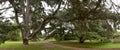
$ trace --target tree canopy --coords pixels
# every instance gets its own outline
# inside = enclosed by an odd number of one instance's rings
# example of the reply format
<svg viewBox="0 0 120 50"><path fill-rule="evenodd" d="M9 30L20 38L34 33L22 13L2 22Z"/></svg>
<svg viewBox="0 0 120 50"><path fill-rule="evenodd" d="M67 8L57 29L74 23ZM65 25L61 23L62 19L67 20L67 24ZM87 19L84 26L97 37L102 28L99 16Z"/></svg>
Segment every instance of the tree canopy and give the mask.
<svg viewBox="0 0 120 50"><path fill-rule="evenodd" d="M28 44L28 40L35 38L38 34L42 34L41 30L47 32L44 34L49 34L49 33L56 36L68 36L64 34L71 33L80 34L76 37L82 42L86 39L90 38L88 37L95 38L99 38L104 37L109 39L109 35L113 35L113 34L116 30L119 24L119 13L116 8L119 8L119 6L115 4L112 0L108 1L109 0L0 0L0 4L2 5L7 3L5 2L9 3L9 6L7 7L1 8L0 11L1 16L0 17L5 19L4 16L2 16L3 13L9 9L13 9L13 11L14 15L10 17L6 17L16 22L13 23L17 23L18 29L21 30L22 37L23 43L23 44L27 45ZM8 28L11 30L15 30L17 29L12 26L13 25L8 25L11 27L5 27ZM1 29L7 32L9 30L4 30L6 28L2 28L4 26L0 27ZM22 22L19 21L20 17L22 20ZM116 11L111 11L111 9L113 9ZM48 25L51 27L46 27ZM93 36L89 36L89 34L91 35ZM1 38L2 36L2 35L0 36ZM49 8L51 9L46 9ZM8 22L10 22L9 20ZM4 21L3 23L5 23ZM15 29L12 29L13 28ZM56 35L57 34L59 35Z"/></svg>

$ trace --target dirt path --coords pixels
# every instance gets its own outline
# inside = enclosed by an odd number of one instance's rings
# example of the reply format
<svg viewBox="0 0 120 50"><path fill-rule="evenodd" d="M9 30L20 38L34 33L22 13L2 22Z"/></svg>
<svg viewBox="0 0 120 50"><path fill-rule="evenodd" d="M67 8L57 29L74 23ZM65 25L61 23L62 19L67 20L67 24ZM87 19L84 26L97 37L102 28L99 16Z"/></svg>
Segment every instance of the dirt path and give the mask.
<svg viewBox="0 0 120 50"><path fill-rule="evenodd" d="M67 46L60 45L51 43L46 43L45 42L44 47L48 48L46 47L52 47L57 46L58 47L70 49L75 50L120 50L120 48L111 48L109 49L105 48L107 49L95 48L79 48Z"/></svg>

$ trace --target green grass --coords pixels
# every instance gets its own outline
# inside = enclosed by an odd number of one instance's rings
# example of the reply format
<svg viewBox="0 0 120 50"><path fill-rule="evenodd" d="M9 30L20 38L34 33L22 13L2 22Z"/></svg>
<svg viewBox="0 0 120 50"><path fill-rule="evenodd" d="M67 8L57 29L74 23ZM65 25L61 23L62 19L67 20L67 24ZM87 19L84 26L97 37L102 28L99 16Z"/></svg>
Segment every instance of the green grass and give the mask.
<svg viewBox="0 0 120 50"><path fill-rule="evenodd" d="M81 44L76 41L63 41L59 42L53 42L53 43L61 45L74 47L81 48L120 48L120 43L94 43L96 42L90 43L85 43Z"/></svg>
<svg viewBox="0 0 120 50"><path fill-rule="evenodd" d="M0 46L0 50L69 50L71 49L67 49L56 46L50 47L44 47L45 43L49 42L47 41L33 42L29 42L31 43L27 46L21 44L23 43L19 41L20 42L9 42L11 41L4 43L6 44L1 44ZM54 41L53 43L66 46L69 46L81 48L120 48L120 43L94 43L96 42L90 43L85 43L81 44L76 41L72 41L74 40L70 41L66 41L56 42ZM51 45L50 44L50 46L51 46Z"/></svg>
<svg viewBox="0 0 120 50"><path fill-rule="evenodd" d="M44 43L48 41L46 41L44 42L43 40L42 42L38 43L40 42L30 42L30 44L28 46L22 45L22 42L6 42L5 44L1 44L0 46L0 50L71 50L69 49L61 48L56 46L52 47L44 47Z"/></svg>

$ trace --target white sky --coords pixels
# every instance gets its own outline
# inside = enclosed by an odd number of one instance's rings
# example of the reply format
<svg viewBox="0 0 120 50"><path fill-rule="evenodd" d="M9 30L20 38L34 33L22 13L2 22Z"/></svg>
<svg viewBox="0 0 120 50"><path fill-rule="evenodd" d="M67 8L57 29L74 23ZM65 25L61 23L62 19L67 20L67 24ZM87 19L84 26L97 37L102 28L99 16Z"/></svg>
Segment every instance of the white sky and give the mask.
<svg viewBox="0 0 120 50"><path fill-rule="evenodd" d="M120 5L120 0L112 0L118 5Z"/></svg>

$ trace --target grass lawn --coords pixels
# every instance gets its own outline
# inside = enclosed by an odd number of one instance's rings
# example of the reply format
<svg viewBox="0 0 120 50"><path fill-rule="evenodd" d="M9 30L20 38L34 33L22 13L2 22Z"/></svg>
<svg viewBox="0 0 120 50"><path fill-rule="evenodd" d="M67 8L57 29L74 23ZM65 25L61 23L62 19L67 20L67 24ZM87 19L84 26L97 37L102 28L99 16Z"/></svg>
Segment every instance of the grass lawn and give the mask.
<svg viewBox="0 0 120 50"><path fill-rule="evenodd" d="M77 42L79 41L63 41L59 42L53 42L53 43L66 46L69 46L81 48L120 48L120 43L85 43L81 44Z"/></svg>
<svg viewBox="0 0 120 50"><path fill-rule="evenodd" d="M30 42L30 44L28 46L22 45L22 42L6 42L5 44L1 44L0 46L0 50L71 50L69 49L61 48L56 46L50 47L45 47L44 44L45 42L43 40L42 42L38 43L40 42Z"/></svg>
<svg viewBox="0 0 120 50"><path fill-rule="evenodd" d="M6 44L1 44L0 46L0 50L72 50L70 49L62 48L58 46L54 46L47 44L46 46L46 44L48 41L32 42L29 42L31 43L27 46L21 44L23 43L19 41L20 42L9 42L11 41L4 43ZM120 48L120 43L86 43L80 44L76 41L72 41L74 40L70 41L66 41L56 42L54 41L53 43L66 46L69 46L81 48Z"/></svg>

